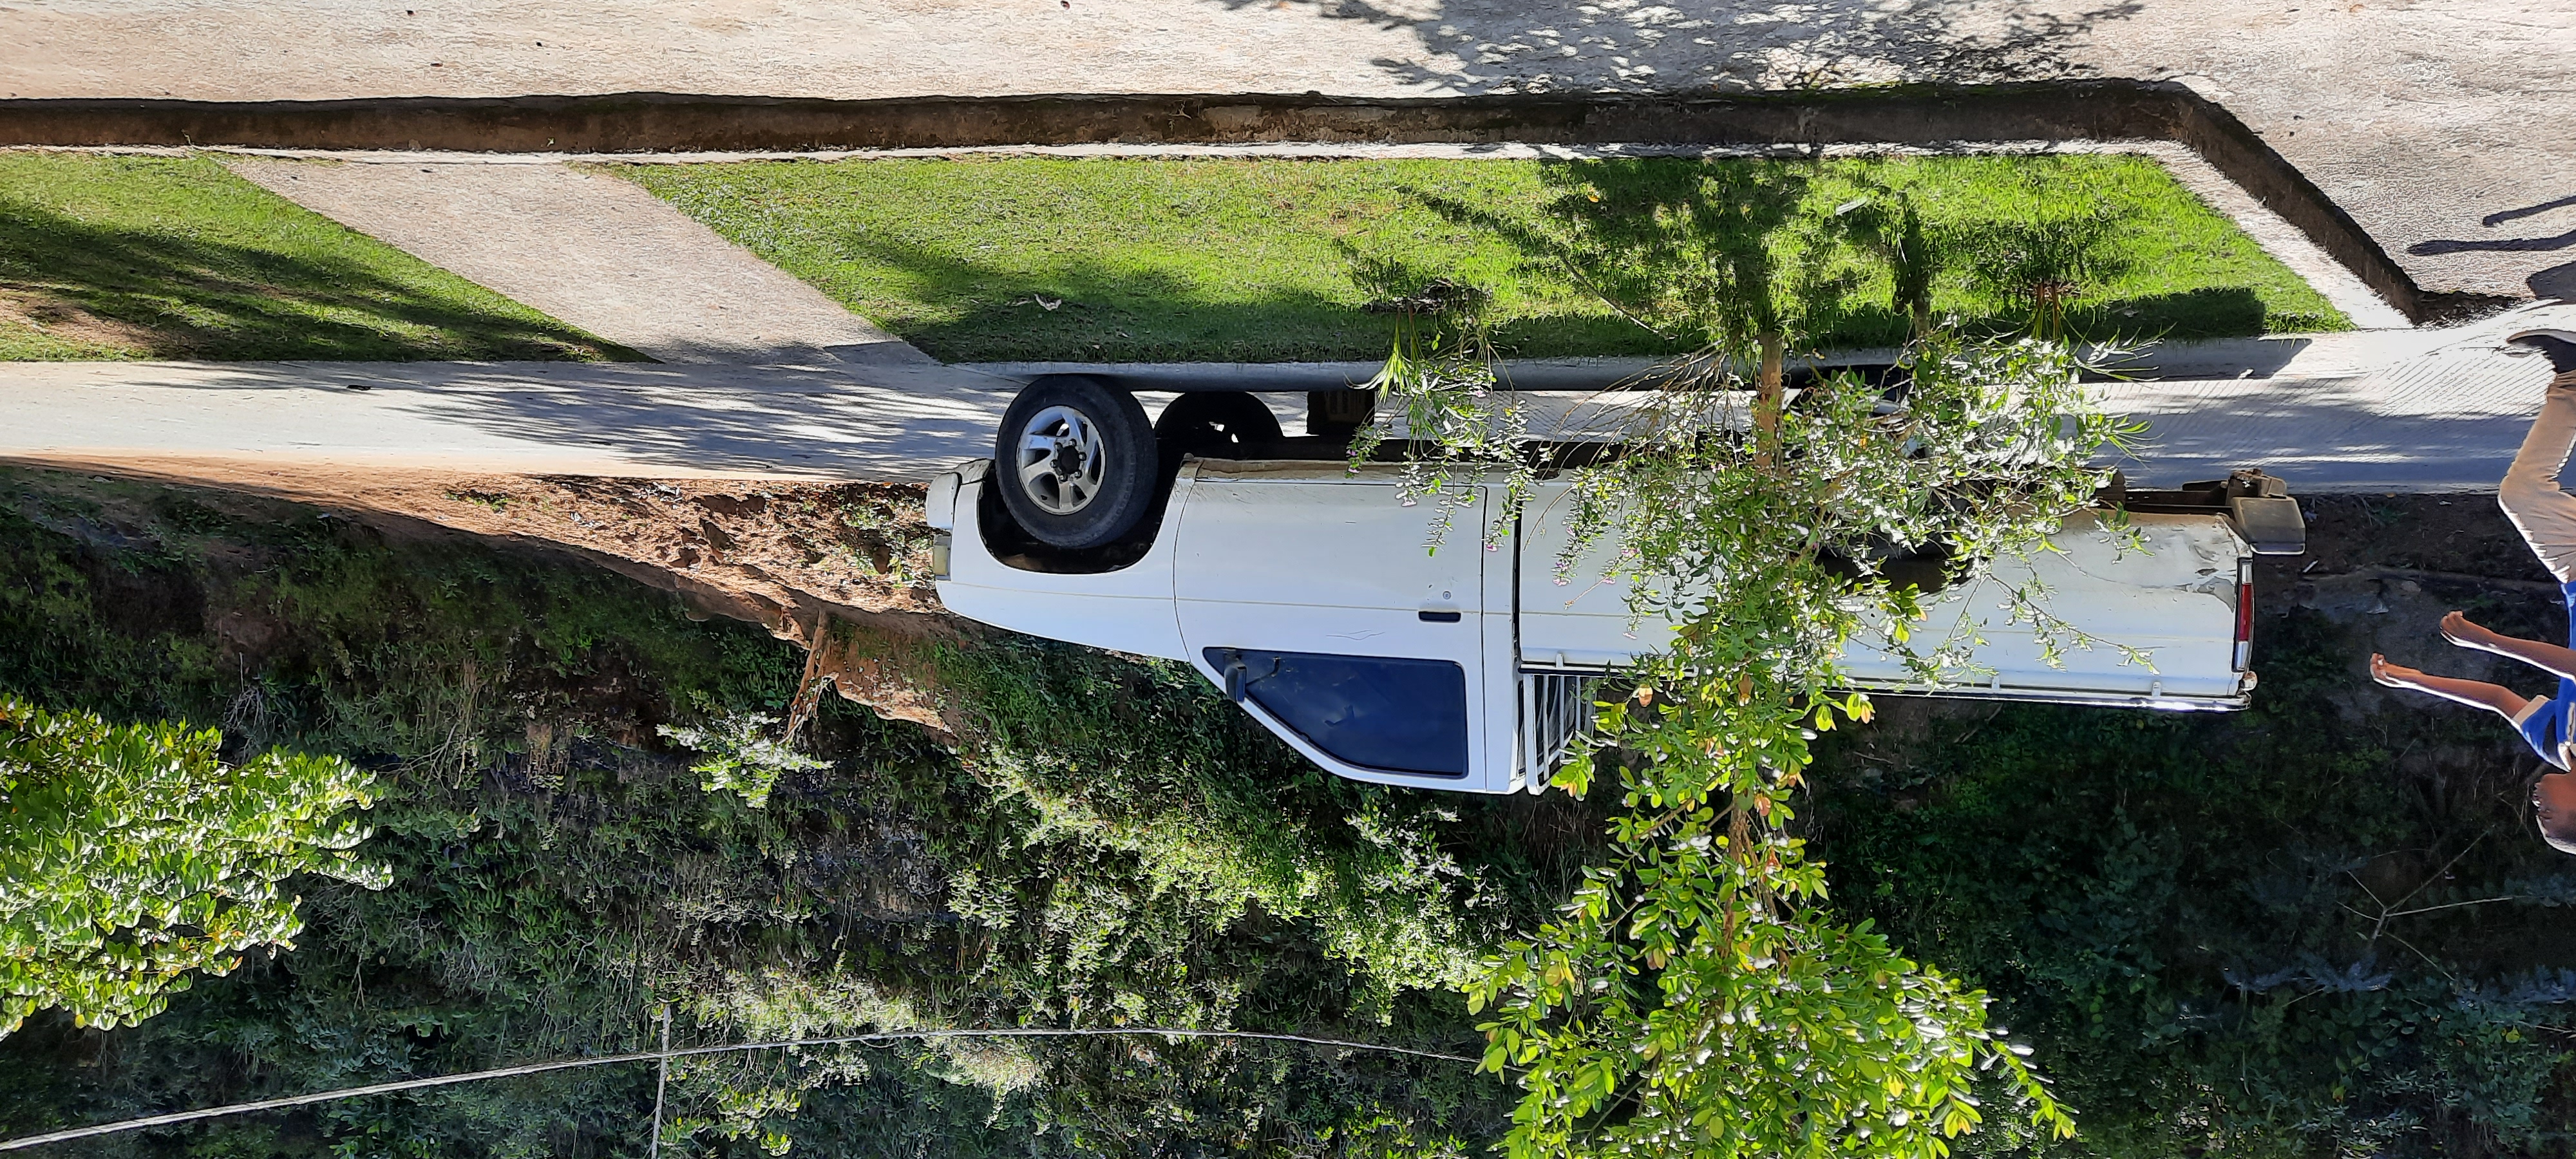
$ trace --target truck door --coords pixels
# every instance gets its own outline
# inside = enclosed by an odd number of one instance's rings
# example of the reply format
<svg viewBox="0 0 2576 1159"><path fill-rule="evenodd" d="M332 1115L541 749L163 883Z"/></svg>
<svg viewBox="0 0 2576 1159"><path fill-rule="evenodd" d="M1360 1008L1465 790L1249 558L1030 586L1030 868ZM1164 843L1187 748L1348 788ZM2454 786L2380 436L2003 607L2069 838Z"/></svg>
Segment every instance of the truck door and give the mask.
<svg viewBox="0 0 2576 1159"><path fill-rule="evenodd" d="M1454 512L1449 540L1436 553L1426 550L1438 514L1431 503L1403 506L1393 476L1369 471L1354 479L1340 464L1201 464L1185 469L1176 491L1175 594L1180 631L1194 664L1267 726L1327 770L1359 780L1457 790L1501 791L1511 756L1491 743L1496 726L1508 741L1514 712L1507 706L1498 723L1488 703L1497 686L1487 671L1486 563L1508 574L1508 556L1481 550L1484 499ZM1508 672L1510 613L1507 588L1499 617ZM1512 696L1508 673L1499 691Z"/></svg>

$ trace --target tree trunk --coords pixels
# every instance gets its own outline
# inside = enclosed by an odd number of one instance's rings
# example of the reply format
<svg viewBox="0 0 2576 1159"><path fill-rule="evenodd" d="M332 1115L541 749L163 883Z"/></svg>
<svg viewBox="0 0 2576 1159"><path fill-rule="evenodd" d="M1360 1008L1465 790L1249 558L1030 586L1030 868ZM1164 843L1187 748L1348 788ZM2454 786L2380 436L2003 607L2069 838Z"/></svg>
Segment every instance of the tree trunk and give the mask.
<svg viewBox="0 0 2576 1159"><path fill-rule="evenodd" d="M1784 393L1784 335L1778 330L1765 330L1759 335L1760 357L1753 414L1759 460L1767 465L1771 460L1773 445L1776 441Z"/></svg>

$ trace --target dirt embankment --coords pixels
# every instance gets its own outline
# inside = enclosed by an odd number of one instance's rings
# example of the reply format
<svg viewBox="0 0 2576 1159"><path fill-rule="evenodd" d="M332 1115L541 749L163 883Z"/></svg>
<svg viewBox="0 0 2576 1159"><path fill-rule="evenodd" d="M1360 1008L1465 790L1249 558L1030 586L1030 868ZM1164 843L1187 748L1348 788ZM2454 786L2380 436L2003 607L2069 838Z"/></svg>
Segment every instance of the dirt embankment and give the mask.
<svg viewBox="0 0 2576 1159"><path fill-rule="evenodd" d="M923 521L921 485L770 480L601 478L170 462L147 470L120 465L115 474L255 493L331 509L399 538L431 538L463 533L524 547L571 553L656 588L677 593L696 614L749 621L819 654L808 671L886 718L912 721L951 737L961 730L938 691L936 647L980 629L941 610L929 581L929 528Z"/></svg>
<svg viewBox="0 0 2576 1159"><path fill-rule="evenodd" d="M678 592L699 610L756 623L814 653L809 673L889 719L909 720L954 737L961 725L943 710L931 645L973 629L943 612L930 585L929 529L923 520L921 485L498 476L437 487L373 492L385 512L470 532L571 548L646 584Z"/></svg>

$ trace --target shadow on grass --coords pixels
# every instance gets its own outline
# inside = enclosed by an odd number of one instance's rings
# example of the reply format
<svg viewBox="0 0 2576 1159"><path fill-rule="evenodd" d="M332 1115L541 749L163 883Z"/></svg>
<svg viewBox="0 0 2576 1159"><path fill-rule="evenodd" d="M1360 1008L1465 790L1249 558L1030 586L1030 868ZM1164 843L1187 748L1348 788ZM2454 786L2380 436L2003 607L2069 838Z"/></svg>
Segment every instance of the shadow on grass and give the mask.
<svg viewBox="0 0 2576 1159"><path fill-rule="evenodd" d="M1543 221L1521 220L1427 190L1406 192L1448 222L1500 239L1522 253L1525 268L1568 281L1614 306L1618 319L1591 318L1587 341L1627 339L1622 354L1680 351L1729 333L1738 341L1789 318L1805 346L1823 349L1892 346L1905 342L1912 326L1901 302L1862 294L1863 287L1897 266L1895 221L1874 203L1902 204L1903 192L1863 182L1873 205L1856 200L1826 213L1805 205L1817 176L1804 161L1623 159L1550 162L1544 179L1564 192L1545 207ZM2280 322L2293 329L2334 329L2331 316L2275 318L2258 292L2248 287L2208 287L2173 293L2079 299L2065 314L2068 334L2081 340L2214 338L2263 334ZM1925 278L1967 271L1987 250L2018 244L1998 223L1947 223ZM2001 334L2027 329L2030 314L2018 303L1988 300L1961 310L1955 297L1940 310L1970 333ZM2099 240L2089 250L2114 248Z"/></svg>
<svg viewBox="0 0 2576 1159"><path fill-rule="evenodd" d="M2267 307L2256 292L2240 287L2202 289L2119 300L2085 302L2067 312L2069 332L2085 340L2111 342L2151 339L2184 340L2263 334L2269 317Z"/></svg>
<svg viewBox="0 0 2576 1159"><path fill-rule="evenodd" d="M969 260L927 245L853 229L839 232L834 247L843 255L891 272L901 298L938 305L937 317L886 317L886 329L942 361L1066 360L1071 361L1239 361L1332 358L1362 337L1357 311L1308 292L1252 300L1216 298L1190 279L1162 269L1113 269L1093 259L1035 272Z"/></svg>
<svg viewBox="0 0 2576 1159"><path fill-rule="evenodd" d="M0 194L0 288L28 292L78 307L96 317L143 333L126 336L154 356L231 360L318 359L635 360L641 357L533 313L516 317L435 293L430 287L394 279L358 260L296 255L186 235L176 230L110 229Z"/></svg>
<svg viewBox="0 0 2576 1159"><path fill-rule="evenodd" d="M937 305L937 317L882 316L884 328L942 361L1255 362L1372 360L1385 357L1392 334L1386 319L1366 313L1357 297L1339 298L1310 287L1240 288L1209 283L1171 270L1083 258L1037 272L983 263L932 247L851 230L834 239L841 254L892 273L894 297ZM1513 318L1496 333L1497 347L1508 355L1530 357L1667 353L1684 349L1613 316L1567 310Z"/></svg>
<svg viewBox="0 0 2576 1159"><path fill-rule="evenodd" d="M1541 162L1539 204L1518 193L1505 204L1432 181L1400 181L1389 188L1405 210L1445 222L1376 233L1331 228L1315 239L1338 248L1345 270L1308 248L1284 269L1266 262L1259 228L1195 239L1158 232L1140 241L1044 248L917 239L889 227L820 220L783 262L931 355L948 361L1243 362L1374 360L1386 354L1390 327L1362 305L1442 277L1478 281L1499 295L1489 316L1497 351L1508 357L1667 355L1697 349L1723 333L1741 344L1760 331L1787 330L1799 349L1895 346L1912 333L1918 308L1990 333L2028 325L2016 274L1978 277L1984 267L2034 247L2023 216L2089 221L2076 287L2065 321L2075 332L2192 338L2264 333L2267 321L2261 286L2159 295L2168 279L2126 276L2131 249L2160 253L2143 224L2110 230L2093 186L2120 178L2044 165L2018 182L1956 171L1890 176L1867 164L1806 159L1638 158ZM2197 269L2173 273L2184 285L2218 278ZM2324 313L2285 328L2337 328Z"/></svg>
<svg viewBox="0 0 2576 1159"><path fill-rule="evenodd" d="M1874 275L1875 217L1802 214L1818 174L1810 162L1762 160L1687 161L1657 158L1544 162L1542 178L1559 192L1538 221L1520 220L1435 192L1412 188L1407 193L1447 222L1503 240L1523 255L1524 268L1566 281L1610 306L1617 318L1593 320L1592 333L1625 330L1629 354L1676 353L1723 340L1746 345L1759 333L1790 326L1808 346L1823 348L1885 346L1903 343L1912 326L1898 303L1857 298L1856 291ZM1993 325L2002 320L1980 318L1970 325Z"/></svg>

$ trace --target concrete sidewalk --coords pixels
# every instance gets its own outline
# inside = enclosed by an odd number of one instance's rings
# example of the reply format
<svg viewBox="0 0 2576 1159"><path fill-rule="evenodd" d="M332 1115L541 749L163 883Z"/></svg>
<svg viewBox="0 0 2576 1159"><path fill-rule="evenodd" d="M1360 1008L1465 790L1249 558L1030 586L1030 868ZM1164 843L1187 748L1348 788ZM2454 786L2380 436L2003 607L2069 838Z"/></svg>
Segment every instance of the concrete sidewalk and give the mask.
<svg viewBox="0 0 2576 1159"><path fill-rule="evenodd" d="M607 476L918 480L986 450L1018 383L936 368L543 363L49 363L0 363L0 459L103 468L181 460L350 470L409 468Z"/></svg>
<svg viewBox="0 0 2576 1159"><path fill-rule="evenodd" d="M562 474L920 480L959 461L985 455L1018 380L957 367L395 363L0 363L0 459L112 470L186 462L354 470L432 468ZM2108 409L2148 420L2151 431L2130 476L2147 485L2216 477L2237 466L2265 466L2301 491L2490 491L2517 448L2549 374L2545 362L2501 341L2525 325L2576 325L2576 304L2534 307L2459 329L2384 335L2309 363L2309 372L2260 378L2146 380L2105 386ZM1620 399L1569 391L1530 396L1543 411L1534 429L1585 418ZM1305 379L1240 377L1235 389L1307 390ZM1267 396L1293 429L1301 397L1289 392ZM1169 395L1148 395L1149 412Z"/></svg>
<svg viewBox="0 0 2576 1159"><path fill-rule="evenodd" d="M330 163L236 156L226 162L235 172L279 195L572 325L666 363L866 363L926 366L934 361L630 182L561 165Z"/></svg>

